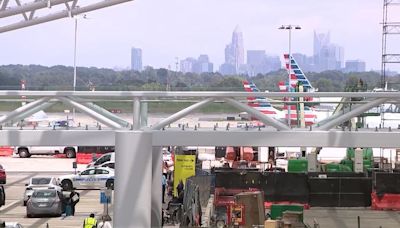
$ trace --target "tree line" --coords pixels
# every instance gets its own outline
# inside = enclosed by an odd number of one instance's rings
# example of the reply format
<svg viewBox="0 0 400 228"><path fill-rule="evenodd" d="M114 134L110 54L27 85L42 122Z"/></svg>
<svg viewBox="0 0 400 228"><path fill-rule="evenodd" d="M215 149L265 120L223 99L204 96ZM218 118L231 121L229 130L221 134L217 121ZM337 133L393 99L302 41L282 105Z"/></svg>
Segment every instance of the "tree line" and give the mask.
<svg viewBox="0 0 400 228"><path fill-rule="evenodd" d="M111 69L88 67L77 67L77 85L76 90L88 90L94 86L96 90L157 91L164 91L168 88L172 91L243 91L242 80L246 79L254 82L261 91L279 91L278 84L280 81L284 81L288 78L286 70L281 70L264 74L258 74L257 76L250 78L246 75L233 75L225 76L218 73L205 73L201 74L176 72L162 68L158 69L148 67L141 72L133 71L116 71ZM59 65L50 67L37 65L5 65L0 67L0 90L20 90L20 80L26 80L26 90L73 90L73 67L63 66ZM326 71L319 73L307 73L307 77L315 88L322 92L334 92L345 91L348 86L357 84L361 78L369 91L380 86L380 74L376 72L346 73L338 71ZM388 82L389 88L400 89L400 75L388 77Z"/></svg>

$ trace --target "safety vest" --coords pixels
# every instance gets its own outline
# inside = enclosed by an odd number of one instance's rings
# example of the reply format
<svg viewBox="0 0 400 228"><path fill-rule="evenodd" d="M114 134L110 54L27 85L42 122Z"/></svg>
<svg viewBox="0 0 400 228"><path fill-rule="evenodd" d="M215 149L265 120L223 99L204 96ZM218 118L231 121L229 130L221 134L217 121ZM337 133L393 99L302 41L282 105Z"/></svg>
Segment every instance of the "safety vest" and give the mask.
<svg viewBox="0 0 400 228"><path fill-rule="evenodd" d="M89 217L85 219L84 222L84 228L91 228L95 227L96 223L97 225L97 220L95 218Z"/></svg>

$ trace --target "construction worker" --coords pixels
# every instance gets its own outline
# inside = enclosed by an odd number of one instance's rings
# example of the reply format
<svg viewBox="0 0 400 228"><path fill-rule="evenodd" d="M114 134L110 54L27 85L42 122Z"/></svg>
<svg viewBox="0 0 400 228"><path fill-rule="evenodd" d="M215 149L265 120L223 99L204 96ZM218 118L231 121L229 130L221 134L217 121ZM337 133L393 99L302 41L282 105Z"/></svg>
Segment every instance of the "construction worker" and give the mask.
<svg viewBox="0 0 400 228"><path fill-rule="evenodd" d="M97 221L94 214L92 213L91 212L90 216L85 219L83 224L83 228L97 228Z"/></svg>

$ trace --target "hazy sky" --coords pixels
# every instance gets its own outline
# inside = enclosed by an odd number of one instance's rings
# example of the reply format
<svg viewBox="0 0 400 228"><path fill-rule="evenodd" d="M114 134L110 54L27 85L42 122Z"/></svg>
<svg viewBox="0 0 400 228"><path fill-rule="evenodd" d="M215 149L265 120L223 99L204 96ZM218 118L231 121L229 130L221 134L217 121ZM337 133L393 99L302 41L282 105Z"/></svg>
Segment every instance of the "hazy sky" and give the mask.
<svg viewBox="0 0 400 228"><path fill-rule="evenodd" d="M175 70L175 58L197 57L201 54L208 54L216 70L224 60L224 48L230 41L234 27L238 24L243 32L245 50L262 49L268 53L281 56L288 48L288 32L276 29L282 24L299 24L303 30L293 32L292 51L311 55L313 51L313 30L331 31L331 42L343 46L345 50L345 59L361 59L367 61L367 69L380 69L381 53L381 40L382 0L334 0L330 1L314 0L148 0L137 0L92 12L86 15L90 19L80 19L78 27L78 66L112 67L130 67L130 47L140 47L143 51L143 64L167 68L169 64ZM73 65L73 43L74 19L67 18L40 25L0 34L0 65L10 64Z"/></svg>

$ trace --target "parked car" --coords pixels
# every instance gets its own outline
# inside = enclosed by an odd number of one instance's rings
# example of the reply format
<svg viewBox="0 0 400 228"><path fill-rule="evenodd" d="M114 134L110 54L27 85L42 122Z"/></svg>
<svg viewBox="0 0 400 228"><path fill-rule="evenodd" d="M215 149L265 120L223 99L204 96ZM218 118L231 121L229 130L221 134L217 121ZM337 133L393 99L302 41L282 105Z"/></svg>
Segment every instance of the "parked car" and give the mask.
<svg viewBox="0 0 400 228"><path fill-rule="evenodd" d="M5 189L4 189L3 185L0 185L0 207L4 206L5 204L6 197L5 193Z"/></svg>
<svg viewBox="0 0 400 228"><path fill-rule="evenodd" d="M5 228L23 228L23 227L20 223L16 222L5 222Z"/></svg>
<svg viewBox="0 0 400 228"><path fill-rule="evenodd" d="M24 193L23 203L25 207L26 205L26 204L29 199L35 190L40 189L54 189L59 192L63 191L62 190L62 189L59 182L58 183L57 178L51 177L33 177L35 178L31 178L29 184L26 184L26 189Z"/></svg>
<svg viewBox="0 0 400 228"><path fill-rule="evenodd" d="M108 161L110 162L106 162L99 166L97 167L104 167L112 169L115 169L115 162L113 161Z"/></svg>
<svg viewBox="0 0 400 228"><path fill-rule="evenodd" d="M60 176L58 180L64 190L68 191L74 189L101 189L103 188L114 189L114 170L109 168L101 167L92 167L85 170L76 174Z"/></svg>
<svg viewBox="0 0 400 228"><path fill-rule="evenodd" d="M73 147L53 146L20 146L18 147L14 147L14 154L18 154L20 158L28 158L32 156L30 155L52 155L61 153L65 154L67 158L75 158L76 156L77 147Z"/></svg>
<svg viewBox="0 0 400 228"><path fill-rule="evenodd" d="M87 165L87 168L92 167L99 167L103 165L104 163L109 162L115 162L115 152L111 152L113 153L107 153L98 158L96 161L92 162Z"/></svg>
<svg viewBox="0 0 400 228"><path fill-rule="evenodd" d="M33 217L39 215L48 215L61 216L62 212L61 192L58 191L54 189L36 189L30 198L27 203L26 214L27 212L27 217Z"/></svg>
<svg viewBox="0 0 400 228"><path fill-rule="evenodd" d="M0 165L0 184L6 184L6 172L2 165Z"/></svg>

